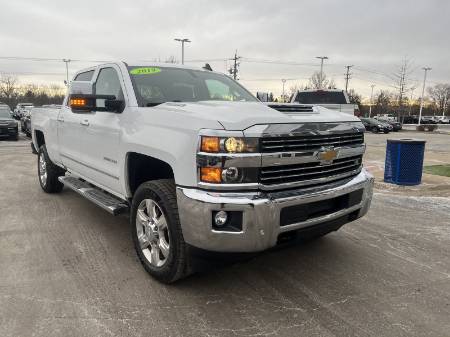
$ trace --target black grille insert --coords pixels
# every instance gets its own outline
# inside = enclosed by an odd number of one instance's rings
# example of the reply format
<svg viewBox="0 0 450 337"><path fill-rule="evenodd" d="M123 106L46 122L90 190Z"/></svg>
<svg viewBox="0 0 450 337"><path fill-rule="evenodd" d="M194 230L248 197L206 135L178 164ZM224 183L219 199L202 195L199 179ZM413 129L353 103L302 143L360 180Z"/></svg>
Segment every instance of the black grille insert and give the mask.
<svg viewBox="0 0 450 337"><path fill-rule="evenodd" d="M306 221L323 216L325 216L357 205L361 202L363 194L363 189L361 189L356 191L331 199L293 206L283 208L280 215L280 226L285 226Z"/></svg>
<svg viewBox="0 0 450 337"><path fill-rule="evenodd" d="M347 133L323 135L312 135L284 137L269 137L261 139L261 151L265 153L276 152L290 152L294 151L313 152L324 146L332 146L336 147L347 146L352 146L359 145L364 143L364 133Z"/></svg>
<svg viewBox="0 0 450 337"><path fill-rule="evenodd" d="M321 165L320 162L314 162L290 165L265 167L260 169L260 183L267 185L284 184L282 183L298 182L323 178L330 178L330 182L333 176L339 176L348 173L353 172L357 173L361 167L362 161L362 155L336 159L331 164ZM315 183L311 180L311 184Z"/></svg>

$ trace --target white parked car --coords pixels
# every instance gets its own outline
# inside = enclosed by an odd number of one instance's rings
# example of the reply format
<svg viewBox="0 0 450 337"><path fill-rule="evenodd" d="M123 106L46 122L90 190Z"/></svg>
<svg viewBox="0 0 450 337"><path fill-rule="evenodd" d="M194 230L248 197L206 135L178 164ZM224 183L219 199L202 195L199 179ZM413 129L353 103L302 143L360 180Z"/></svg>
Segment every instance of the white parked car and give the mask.
<svg viewBox="0 0 450 337"><path fill-rule="evenodd" d="M433 116L433 119L436 123L441 124L449 124L450 122L449 117L445 116Z"/></svg>
<svg viewBox="0 0 450 337"><path fill-rule="evenodd" d="M190 256L193 247L218 252L257 252L275 246L280 238L294 231L306 236L321 236L366 214L371 203L373 178L362 166L364 147L364 127L358 118L319 107L290 104L268 107L260 102L238 83L226 75L206 70L166 64L135 64L119 62L101 65L78 72L71 83L69 93L60 109L52 107L32 110L32 134L34 146L38 151L38 178L43 191L50 193L60 192L64 184L114 215L129 211L132 236L136 251L144 267L151 275L164 282L172 282L191 273Z"/></svg>

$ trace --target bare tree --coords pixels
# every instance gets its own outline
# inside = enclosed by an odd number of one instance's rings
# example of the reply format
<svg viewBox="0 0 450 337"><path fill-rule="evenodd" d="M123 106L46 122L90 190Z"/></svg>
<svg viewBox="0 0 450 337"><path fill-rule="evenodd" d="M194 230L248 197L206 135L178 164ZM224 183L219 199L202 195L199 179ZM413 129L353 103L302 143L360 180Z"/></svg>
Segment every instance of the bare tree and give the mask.
<svg viewBox="0 0 450 337"><path fill-rule="evenodd" d="M445 113L445 111L448 106L448 105L450 98L450 84L437 84L432 87L429 87L427 91L430 97L433 101L437 108L439 112Z"/></svg>
<svg viewBox="0 0 450 337"><path fill-rule="evenodd" d="M308 87L312 89L320 89L325 88L332 89L336 88L336 85L333 79L327 79L327 77L325 73L322 74L322 77L320 72L314 72L310 79L309 78L309 83Z"/></svg>
<svg viewBox="0 0 450 337"><path fill-rule="evenodd" d="M11 75L5 74L1 74L0 77L0 95L9 100L10 99L18 95L18 82L17 77Z"/></svg>
<svg viewBox="0 0 450 337"><path fill-rule="evenodd" d="M354 104L361 105L361 101L362 99L361 95L358 94L354 89L350 89L348 92L348 95L350 103Z"/></svg>
<svg viewBox="0 0 450 337"><path fill-rule="evenodd" d="M386 113L388 112L391 105L392 98L392 94L389 91L385 90L380 90L379 94L376 97L375 101L375 105L377 113Z"/></svg>
<svg viewBox="0 0 450 337"><path fill-rule="evenodd" d="M166 58L165 63L172 63L174 64L179 63L175 56L171 55L173 56L168 56L170 57Z"/></svg>

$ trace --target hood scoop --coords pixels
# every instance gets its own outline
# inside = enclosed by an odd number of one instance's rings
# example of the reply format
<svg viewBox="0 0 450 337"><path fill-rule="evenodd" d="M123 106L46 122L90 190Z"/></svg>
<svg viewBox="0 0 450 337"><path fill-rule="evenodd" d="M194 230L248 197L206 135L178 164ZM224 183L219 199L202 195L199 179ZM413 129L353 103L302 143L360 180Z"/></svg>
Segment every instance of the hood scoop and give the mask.
<svg viewBox="0 0 450 337"><path fill-rule="evenodd" d="M307 115L314 115L319 113L313 110L313 106L308 105L292 104L268 104L269 107L285 114L286 115L290 116Z"/></svg>

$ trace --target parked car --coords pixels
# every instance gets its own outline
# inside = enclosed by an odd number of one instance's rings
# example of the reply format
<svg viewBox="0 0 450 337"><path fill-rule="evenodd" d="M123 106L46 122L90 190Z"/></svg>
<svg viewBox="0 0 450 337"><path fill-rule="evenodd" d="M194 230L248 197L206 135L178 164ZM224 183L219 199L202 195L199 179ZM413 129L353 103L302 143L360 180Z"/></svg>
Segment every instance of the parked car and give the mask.
<svg viewBox="0 0 450 337"><path fill-rule="evenodd" d="M23 116L21 119L21 129L26 135L26 136L31 138L31 115L33 110L29 110L25 112L24 112Z"/></svg>
<svg viewBox="0 0 450 337"><path fill-rule="evenodd" d="M32 103L18 103L15 109L14 108L13 116L15 119L20 120L26 108L30 109L34 106L33 105Z"/></svg>
<svg viewBox="0 0 450 337"><path fill-rule="evenodd" d="M208 70L165 64L137 64L120 62L100 65L77 72L61 108L36 108L31 115L33 144L39 153L37 177L44 192L59 193L65 185L114 215L129 211L132 238L138 256L145 269L158 280L169 283L186 276L191 272L191 252L198 249L219 252L257 252L275 246L283 234L295 231L299 236L314 237L322 236L367 213L372 196L373 178L363 167L362 157L365 150L363 126L358 118L323 108L292 104L269 107L263 104L240 84L226 75Z"/></svg>
<svg viewBox="0 0 450 337"><path fill-rule="evenodd" d="M393 126L385 122L381 121L371 118L361 118L361 120L364 126L367 131L371 131L375 133L383 132L384 133L388 133L392 131L393 130Z"/></svg>
<svg viewBox="0 0 450 337"><path fill-rule="evenodd" d="M397 121L397 119L394 115L390 114L379 114L373 117L373 118L377 120L380 120L385 122L390 121Z"/></svg>
<svg viewBox="0 0 450 337"><path fill-rule="evenodd" d="M377 119L380 123L381 122L391 125L393 129L391 130L396 132L401 130L402 129L402 125L401 123L391 119L392 120L384 120L379 118Z"/></svg>
<svg viewBox="0 0 450 337"><path fill-rule="evenodd" d="M31 112L33 108L28 106L22 109L22 112L20 120L21 127L21 131L25 133L26 131L26 123L30 121Z"/></svg>
<svg viewBox="0 0 450 337"><path fill-rule="evenodd" d="M449 124L450 122L449 117L445 116L434 116L434 121L439 124Z"/></svg>
<svg viewBox="0 0 450 337"><path fill-rule="evenodd" d="M421 120L421 124L437 124L437 122L434 117L435 116L422 116Z"/></svg>
<svg viewBox="0 0 450 337"><path fill-rule="evenodd" d="M3 138L10 138L16 140L18 140L18 122L13 119L10 108L7 106L0 106L0 137Z"/></svg>

